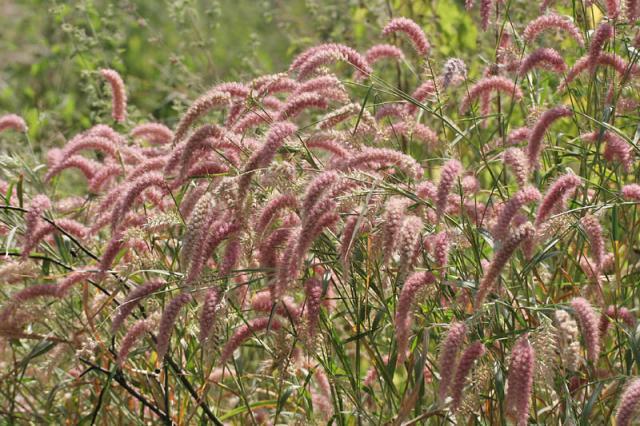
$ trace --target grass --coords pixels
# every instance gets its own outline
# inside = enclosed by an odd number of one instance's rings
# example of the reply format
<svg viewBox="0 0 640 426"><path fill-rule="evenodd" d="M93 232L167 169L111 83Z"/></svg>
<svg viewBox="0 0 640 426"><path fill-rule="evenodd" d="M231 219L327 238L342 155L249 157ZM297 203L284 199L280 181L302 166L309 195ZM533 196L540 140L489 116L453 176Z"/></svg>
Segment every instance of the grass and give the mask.
<svg viewBox="0 0 640 426"><path fill-rule="evenodd" d="M520 338L528 341L535 356L532 387L524 424L613 424L625 385L639 375L640 345L636 327L639 273L637 200L622 198L622 187L637 181L638 108L625 110L619 101L637 102L635 23L607 18L604 6L560 1L552 9L574 21L587 40L587 49L550 31L528 46L520 38L525 25L540 14L538 5L509 1L492 9L490 31L480 32L478 8L465 11L461 3L391 1L365 7L346 3L291 2L291 6L220 2L209 7L196 1L174 2L158 7L146 2L125 3L121 9L103 2L51 3L48 17L8 2L4 42L25 55L10 62L2 77L10 83L0 91L0 108L23 115L29 131L1 133L3 198L0 204L0 249L6 256L0 264L0 315L18 306L0 330L0 414L8 423L151 424L513 424L508 377L514 374L512 350ZM140 222L121 226L121 236L107 224L95 233L76 234L60 221L69 218L89 228L110 211L97 208L112 189L124 200L135 161L126 159L127 146L144 157L154 146L163 156L179 153L174 140L158 146L127 136L136 125L156 120L174 129L193 100L218 81L243 81L287 69L292 58L304 48L329 40L347 44L362 52L378 41L402 47L407 60L377 62L369 78L355 81L350 63L327 63L327 72L337 76L343 88L319 89L328 108L307 108L289 120L299 129L278 147L274 160L250 169L252 154L264 147L278 105L296 95L276 94L277 101L253 92L240 102L240 114L262 113L268 120L241 134L225 137L222 148L200 150L191 162L208 161L227 171L193 175L180 184L174 171L160 169L166 183L136 198L132 217ZM573 172L582 182L536 231L538 239L530 256L520 247L510 256L489 295L479 307L473 302L490 263L505 243L494 238L493 226L503 204L521 189L502 157L510 132L525 125L533 129L543 111L558 105L570 107L574 115L554 122L545 133L539 169L529 171L525 179L545 196L558 177ZM476 101L467 115L458 112L461 100L497 59L500 34L513 35L505 58L516 63L539 47L556 47L569 67L587 52L593 28L608 21L617 29L604 50L620 55L628 66L622 75L603 65L571 82L563 93L557 89L565 77L539 67L523 76L503 70L525 93L521 101L503 93L490 99L488 112ZM123 171L96 194L86 191L86 179L76 170L66 170L46 183L42 178L56 159L46 153L99 122L110 125L124 139L114 160L102 152L82 151L83 156L101 164L119 164ZM425 173L418 179L379 161L348 170L343 159L309 144L328 114L351 102L359 105L358 113L333 127L335 143L351 156L367 147L396 149L418 161ZM468 331L460 350L479 340L487 351L473 363L458 410L437 395L444 374L441 347L453 322L464 323ZM628 309L634 325L612 318L596 362L588 361L588 329L571 304L579 296L589 301L598 320L609 306ZM437 279L416 293L406 362L398 362L397 304L409 275L426 270ZM287 287L289 310L275 297L266 310L254 304L257 295L274 285L297 243L297 233L314 235ZM404 34L383 39L378 33L390 16L409 16L421 25L434 48L428 58L417 57ZM129 94L128 119L121 124L111 120L110 91L96 72L105 66L120 70ZM465 168L449 191L448 209L439 220L435 214L436 197L423 186L428 181L438 188L443 163L457 158ZM112 332L111 319L130 292L151 280L164 280L165 287L142 300L120 331ZM171 300L185 291L193 296L172 325L169 351L163 360L157 356L158 324ZM41 284L53 284L83 269L93 273L61 297L43 297L16 302L18 291ZM191 286L184 283L194 264L199 239L215 235L219 226L235 221L241 226L204 254L207 266ZM584 262L593 262L598 241L581 223L585 215L596 215L611 262L592 278ZM215 313L215 325L206 342L199 342L199 319L206 292L218 288L224 296ZM298 206L277 212L263 236L255 233L255 222L269 201L282 194L294 194ZM323 186L313 206L322 205L316 216L301 207L314 179L336 169L341 183ZM141 319L153 325L132 348L121 369L116 362L126 332ZM469 68L456 85L441 87L439 78L446 59L460 56ZM608 157L605 134L617 136L631 155L633 166L627 173L618 159ZM400 121L424 124L439 136L431 145L393 126ZM211 122L231 131L230 108L206 113L192 128ZM33 226L25 221L35 195L46 194L52 202ZM373 119L383 105L418 106L415 115ZM224 366L219 360L222 350L244 326L247 337ZM540 202L520 208L508 232L537 217ZM441 231L447 234L448 263L439 265L432 237ZM124 243L103 275L97 272L108 245L121 238ZM27 254L22 250L39 225L56 229ZM414 99L413 92L422 81L436 81L436 93L425 99ZM314 278L322 284L322 300L314 300L304 288ZM208 194L191 213L185 207L199 186ZM321 303L315 336L309 337L312 304ZM251 173L247 198L237 195L237 181ZM389 209L399 200L404 203L396 230ZM276 244L262 246L266 237L291 231ZM250 330L256 319L268 318L267 330ZM21 31L27 23L41 23L45 31ZM407 232L409 220L420 220L420 233ZM359 231L349 238L346 227L352 217ZM312 225L332 215L332 223L317 230ZM557 311L568 311L569 323L559 324ZM467 175L477 179L477 191L464 183ZM31 51L43 41L47 56ZM340 258L344 243L349 245L349 259ZM594 143L581 136L598 131ZM241 248L234 259L234 240Z"/></svg>

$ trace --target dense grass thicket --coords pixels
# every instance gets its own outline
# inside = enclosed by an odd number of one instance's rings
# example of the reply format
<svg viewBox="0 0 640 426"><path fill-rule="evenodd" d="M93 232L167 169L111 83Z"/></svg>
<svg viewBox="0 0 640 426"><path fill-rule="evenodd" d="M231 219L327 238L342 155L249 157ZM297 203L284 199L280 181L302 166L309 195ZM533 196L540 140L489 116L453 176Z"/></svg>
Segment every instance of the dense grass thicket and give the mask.
<svg viewBox="0 0 640 426"><path fill-rule="evenodd" d="M8 65L13 75L0 97L7 109L0 117L0 146L8 148L0 160L0 416L9 424L535 424L636 424L640 406L640 330L637 325L640 269L638 172L640 48L639 1L469 1L384 2L374 5L293 2L289 15L282 15L274 1L270 21L253 16L245 3L220 2L198 15L198 2L173 2L164 9L128 4L119 10L84 1L76 7L53 3L47 43L57 47L49 61L22 58ZM246 13L246 23L266 36L254 44L259 53L236 62L231 41L224 50L204 35L209 29L224 40L222 15L235 22ZM55 63L73 79L54 79L70 93L10 86L12 80L46 86ZM299 28L285 16L319 24L308 40L274 28ZM152 25L176 25L158 42L144 37L146 13ZM148 52L149 64L136 57L156 42L166 46ZM107 41L130 48L104 49ZM33 60L28 78L23 66ZM166 55L170 63L153 63Z"/></svg>

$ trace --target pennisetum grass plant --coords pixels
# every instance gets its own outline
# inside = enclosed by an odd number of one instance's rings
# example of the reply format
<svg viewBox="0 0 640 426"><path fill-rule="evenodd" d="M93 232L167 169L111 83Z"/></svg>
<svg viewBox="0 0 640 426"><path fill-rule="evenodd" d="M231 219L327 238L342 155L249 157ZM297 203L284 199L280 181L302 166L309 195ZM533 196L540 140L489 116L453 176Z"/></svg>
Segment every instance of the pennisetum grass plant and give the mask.
<svg viewBox="0 0 640 426"><path fill-rule="evenodd" d="M0 323L0 413L11 423L46 423L61 415L70 423L169 424L573 424L629 424L638 416L640 340L637 333L639 259L638 110L619 107L639 101L636 35L637 2L591 1L523 2L481 0L479 16L470 0L465 5L483 31L477 51L447 57L418 22L399 16L382 24L378 39L361 51L340 42L312 46L297 55L285 73L260 76L251 81L219 83L200 93L175 122L139 122L127 114L126 76L106 67L99 73L111 87L113 124L98 123L47 154L44 164L3 170L0 185ZM11 113L0 117L0 135L29 132L23 118ZM65 181L81 182L81 195L69 198L62 188ZM536 374L540 366L554 373L549 381Z"/></svg>

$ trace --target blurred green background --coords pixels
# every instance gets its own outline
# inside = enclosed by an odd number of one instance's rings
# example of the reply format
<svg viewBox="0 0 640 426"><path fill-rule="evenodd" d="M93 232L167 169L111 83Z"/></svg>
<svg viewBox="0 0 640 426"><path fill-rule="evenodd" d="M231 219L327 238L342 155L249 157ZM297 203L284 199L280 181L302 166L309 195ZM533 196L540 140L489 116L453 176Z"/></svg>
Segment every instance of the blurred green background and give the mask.
<svg viewBox="0 0 640 426"><path fill-rule="evenodd" d="M121 73L128 88L130 121L157 120L172 125L187 103L209 86L221 81L244 80L261 74L284 71L293 57L303 49L323 41L336 41L347 44L362 51L381 40L378 32L390 16L405 15L422 24L439 57L459 56L461 51L472 52L476 45L477 31L471 15L464 12L463 1L349 0L129 0L115 1L89 0L70 2L47 0L1 0L0 6L0 114L16 112L26 119L30 129L29 135L36 149L59 144L77 132L99 122L110 123L110 94L96 71L104 67L114 68Z"/></svg>

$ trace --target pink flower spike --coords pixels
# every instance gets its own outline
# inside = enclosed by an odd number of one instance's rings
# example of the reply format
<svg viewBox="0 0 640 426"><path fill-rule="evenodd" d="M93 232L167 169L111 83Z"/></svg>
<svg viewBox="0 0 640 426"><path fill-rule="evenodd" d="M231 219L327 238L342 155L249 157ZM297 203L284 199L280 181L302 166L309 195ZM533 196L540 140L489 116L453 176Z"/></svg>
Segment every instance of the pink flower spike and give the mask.
<svg viewBox="0 0 640 426"><path fill-rule="evenodd" d="M449 253L449 248L450 238L446 231L442 231L435 235L432 242L434 259L437 266L445 271L448 263Z"/></svg>
<svg viewBox="0 0 640 426"><path fill-rule="evenodd" d="M528 55L521 63L518 73L522 77L536 67L541 67L555 72L560 74L566 71L567 67L565 62L561 55L556 50L549 48L540 48Z"/></svg>
<svg viewBox="0 0 640 426"><path fill-rule="evenodd" d="M586 299L580 297L578 298L574 298L571 302L571 306L573 309L580 325L587 350L587 356L590 361L595 364L598 359L600 351L600 339L598 319L592 307Z"/></svg>
<svg viewBox="0 0 640 426"><path fill-rule="evenodd" d="M310 108L325 109L329 106L325 97L318 93L312 92L306 92L289 98L276 117L276 121L281 121L294 118L305 110Z"/></svg>
<svg viewBox="0 0 640 426"><path fill-rule="evenodd" d="M28 128L23 118L15 114L8 114L0 117L0 132L10 129L18 132L27 133Z"/></svg>
<svg viewBox="0 0 640 426"><path fill-rule="evenodd" d="M385 204L385 210L383 214L383 233L382 237L383 257L383 263L387 263L391 258L397 247L399 238L398 238L405 215L405 211L409 203L406 199L393 197Z"/></svg>
<svg viewBox="0 0 640 426"><path fill-rule="evenodd" d="M529 186L519 191L510 199L506 202L501 211L493 230L493 235L496 240L501 241L506 237L509 231L509 225L514 217L523 206L540 200L541 196L540 192L535 187Z"/></svg>
<svg viewBox="0 0 640 426"><path fill-rule="evenodd" d="M625 171L628 172L632 170L634 162L634 155L632 146L621 137L613 132L605 131L601 134L598 130L581 136L585 141L594 142L601 140L606 142L605 148L602 156L608 161L612 162L617 159L620 163Z"/></svg>
<svg viewBox="0 0 640 426"><path fill-rule="evenodd" d="M407 18L402 17L393 19L383 28L382 33L384 37L396 32L401 32L405 33L412 43L414 48L419 54L424 56L428 55L430 49L430 45L423 31L417 23Z"/></svg>
<svg viewBox="0 0 640 426"><path fill-rule="evenodd" d="M505 400L506 410L508 414L514 418L517 426L526 426L528 421L530 402L533 384L535 357L534 351L528 340L528 336L524 335L516 343L511 353L511 357L508 370L507 387L507 394Z"/></svg>
<svg viewBox="0 0 640 426"><path fill-rule="evenodd" d="M619 319L623 321L627 326L631 328L635 327L636 323L636 317L627 308L623 307L617 307L611 304L600 316L599 324L598 328L601 340L603 339L606 333L609 328L610 324L609 318L614 319Z"/></svg>
<svg viewBox="0 0 640 426"><path fill-rule="evenodd" d="M264 330L271 330L276 331L281 329L282 327L281 323L275 318L265 317L261 317L249 321L245 324L239 327L229 339L223 348L219 362L222 366L230 359L234 351L245 341L257 333Z"/></svg>
<svg viewBox="0 0 640 426"><path fill-rule="evenodd" d="M255 294L251 300L251 308L256 312L263 312L269 314L274 313L297 323L300 316L301 310L292 297L284 296L280 301L274 301L271 294L271 291L267 290L263 290Z"/></svg>
<svg viewBox="0 0 640 426"><path fill-rule="evenodd" d="M461 180L461 186L464 197L469 197L478 192L480 188L480 183L478 179L472 174L466 174Z"/></svg>
<svg viewBox="0 0 640 426"><path fill-rule="evenodd" d="M143 299L162 289L167 284L161 280L152 280L140 286L138 286L129 292L127 296L119 306L112 320L111 332L114 333L118 330L130 314L140 303Z"/></svg>
<svg viewBox="0 0 640 426"><path fill-rule="evenodd" d="M445 163L442 168L436 196L436 212L439 218L444 213L447 205L448 197L459 175L463 170L462 165L458 160L452 159Z"/></svg>
<svg viewBox="0 0 640 426"><path fill-rule="evenodd" d="M558 178L550 187L547 191L539 208L534 225L537 228L548 219L551 214L564 198L579 186L582 184L581 178L573 174L567 174Z"/></svg>
<svg viewBox="0 0 640 426"><path fill-rule="evenodd" d="M131 350L138 340L143 336L145 332L150 331L152 323L147 318L139 320L128 330L121 343L120 349L117 356L117 364L121 369Z"/></svg>
<svg viewBox="0 0 640 426"><path fill-rule="evenodd" d="M305 294L306 296L304 308L304 313L306 322L305 327L306 327L305 331L307 340L311 342L317 332L320 310L322 306L323 284L318 278L309 278L305 284Z"/></svg>
<svg viewBox="0 0 640 426"><path fill-rule="evenodd" d="M255 235L262 235L272 221L281 210L287 209L296 209L298 206L298 202L294 195L290 194L283 194L273 198L268 202L265 205L256 221L254 228Z"/></svg>
<svg viewBox="0 0 640 426"><path fill-rule="evenodd" d="M130 133L133 139L139 139L143 138L148 140L150 143L158 145L166 144L172 141L174 137L173 132L166 126L160 123L147 123L136 126Z"/></svg>
<svg viewBox="0 0 640 426"><path fill-rule="evenodd" d="M637 411L639 407L640 399L640 378L634 378L627 386L621 397L616 414L616 426L632 426L634 419L637 420Z"/></svg>
<svg viewBox="0 0 640 426"><path fill-rule="evenodd" d="M395 150L383 148L375 148L365 147L356 154L338 164L338 168L344 170L354 169L375 170L383 166L396 166L413 179L417 179L421 178L424 172L419 163L412 157ZM376 167L373 167L374 163Z"/></svg>
<svg viewBox="0 0 640 426"><path fill-rule="evenodd" d="M525 141L529 139L532 130L527 127L521 127L513 130L508 134L507 139L507 145L515 145L520 142Z"/></svg>
<svg viewBox="0 0 640 426"><path fill-rule="evenodd" d="M110 240L103 252L100 260L98 268L100 272L97 275L96 279L101 280L104 276L107 271L111 266L113 262L117 255L123 247L124 243L122 240L122 234L118 233Z"/></svg>
<svg viewBox="0 0 640 426"><path fill-rule="evenodd" d="M539 159L542 148L542 141L547 130L553 122L562 117L569 117L573 115L572 110L564 106L558 106L545 111L538 120L532 130L526 152L530 169L538 169L540 166Z"/></svg>
<svg viewBox="0 0 640 426"><path fill-rule="evenodd" d="M290 92L296 90L299 84L294 80L288 77L289 76L285 73L265 75L256 78L251 83L252 88L257 91L258 97L281 92Z"/></svg>
<svg viewBox="0 0 640 426"><path fill-rule="evenodd" d="M179 177L185 177L189 167L194 164L193 155L199 150L205 147L208 142L216 141L225 139L225 133L224 129L216 125L211 125L207 124L199 128L189 136L185 144L180 149L180 163ZM172 165L168 160L165 165L165 172L169 172ZM178 152L177 148L174 152Z"/></svg>
<svg viewBox="0 0 640 426"><path fill-rule="evenodd" d="M486 351L485 346L480 341L476 341L471 343L461 356L455 372L455 377L451 386L452 406L452 411L457 411L461 404L463 391L469 374L476 360L484 355Z"/></svg>
<svg viewBox="0 0 640 426"><path fill-rule="evenodd" d="M570 83L580 74L588 70L590 65L598 65L611 67L620 77L625 78L628 69L631 76L635 76L640 73L640 69L637 64L633 64L629 65L626 61L615 53L601 52L598 57L594 59L589 56L584 56L577 60L568 72L558 90L565 90L569 83Z"/></svg>
<svg viewBox="0 0 640 426"><path fill-rule="evenodd" d="M100 168L100 163L97 162L80 155L74 155L65 159L64 159L59 163L48 171L44 178L45 182L51 179L55 175L67 169L76 168L83 174L85 178L89 181L93 178L95 174Z"/></svg>
<svg viewBox="0 0 640 426"><path fill-rule="evenodd" d="M420 85L411 95L411 99L415 101L420 103L424 103L428 98L436 93L435 85L432 80L428 80ZM406 106L406 113L410 115L415 114L419 107L415 103L409 102Z"/></svg>
<svg viewBox="0 0 640 426"><path fill-rule="evenodd" d="M222 219L213 223L209 228L209 233L202 236L198 244L194 249L191 262L185 282L187 286L192 285L200 276L208 258L221 243L225 239L239 230L239 223L236 221L230 221L229 217L223 217Z"/></svg>
<svg viewBox="0 0 640 426"><path fill-rule="evenodd" d="M314 207L322 200L324 195L332 189L340 180L340 175L336 172L331 170L319 174L310 181L306 188L302 203L301 214L304 218L303 222L307 222L308 220L313 214Z"/></svg>
<svg viewBox="0 0 640 426"><path fill-rule="evenodd" d="M401 49L395 46L387 44L377 44L367 50L365 54L365 58L369 64L372 64L379 61L383 59L394 59L400 61L404 60L404 55Z"/></svg>
<svg viewBox="0 0 640 426"><path fill-rule="evenodd" d="M493 288L496 281L499 277L500 273L517 248L522 242L531 238L535 235L535 228L528 222L512 232L506 239L494 255L479 284L474 304L475 309L479 309L482 305L486 297Z"/></svg>
<svg viewBox="0 0 640 426"><path fill-rule="evenodd" d="M175 131L174 138L174 144L175 144L182 140L193 123L212 109L218 107L227 107L230 103L230 94L213 90L207 92L196 100L188 109L186 113L184 114Z"/></svg>
<svg viewBox="0 0 640 426"><path fill-rule="evenodd" d="M11 297L11 301L16 303L20 303L25 302L32 299L42 297L51 297L58 298L62 297L60 290L59 284L40 284L38 285L33 285L25 288L15 293Z"/></svg>
<svg viewBox="0 0 640 426"><path fill-rule="evenodd" d="M126 118L127 97L123 80L117 71L110 69L102 69L100 72L103 78L105 78L111 87L112 93L112 118L118 122L124 122Z"/></svg>
<svg viewBox="0 0 640 426"><path fill-rule="evenodd" d="M410 329L413 315L412 310L416 295L420 289L435 282L435 278L430 272L416 272L409 276L404 283L396 308L395 325L398 357L397 362L402 363L406 359Z"/></svg>
<svg viewBox="0 0 640 426"><path fill-rule="evenodd" d="M368 75L372 72L371 68L366 59L353 49L347 46L340 44L331 43L324 44L311 48L304 52L296 58L290 67L290 71L298 71L298 80L303 80L307 78L312 74L320 67L328 63L339 61L345 61L354 67L358 75Z"/></svg>
<svg viewBox="0 0 640 426"><path fill-rule="evenodd" d="M330 383L325 373L318 367L315 371L314 376L318 391L311 389L311 397L314 410L322 420L328 420L333 414L332 396Z"/></svg>
<svg viewBox="0 0 640 426"><path fill-rule="evenodd" d="M519 87L517 87L513 81L501 76L493 76L484 78L472 86L461 102L459 110L460 114L464 114L469 108L474 100L484 95L494 91L498 91L503 92L513 97L513 99L517 101L521 99L523 95Z"/></svg>
<svg viewBox="0 0 640 426"><path fill-rule="evenodd" d="M58 284L40 284L38 285L32 285L12 294L10 301L0 310L0 323L5 324L11 324L15 315L17 310L21 308L21 304L30 300L42 297L62 298Z"/></svg>
<svg viewBox="0 0 640 426"><path fill-rule="evenodd" d="M243 99L248 97L250 93L250 89L245 84L237 82L225 82L216 85L210 89L212 90L224 93L228 93L232 97Z"/></svg>
<svg viewBox="0 0 640 426"><path fill-rule="evenodd" d="M412 215L408 215L404 220L398 234L398 246L400 254L399 267L404 270L409 270L415 263L420 253L422 239L420 236L423 225L422 221L419 217Z"/></svg>
<svg viewBox="0 0 640 426"><path fill-rule="evenodd" d="M89 182L88 188L89 192L96 194L100 193L103 186L108 183L109 180L122 174L122 166L115 164L107 164L98 170L93 176Z"/></svg>
<svg viewBox="0 0 640 426"><path fill-rule="evenodd" d="M481 27L483 31L487 31L489 26L490 20L492 0L480 0Z"/></svg>
<svg viewBox="0 0 640 426"><path fill-rule="evenodd" d="M614 19L614 20L619 16L620 12L620 7L619 0L606 0L605 2L607 13L607 17L610 19Z"/></svg>
<svg viewBox="0 0 640 426"><path fill-rule="evenodd" d="M598 63L598 59L606 42L614 36L614 29L608 22L602 22L595 31L591 39L591 43L589 47L589 52L587 61L587 65L590 71L593 72Z"/></svg>
<svg viewBox="0 0 640 426"><path fill-rule="evenodd" d="M349 156L349 148L339 140L339 138L331 132L326 133L320 132L311 136L306 142L306 146L310 149L315 148L326 151L340 158L344 159Z"/></svg>
<svg viewBox="0 0 640 426"><path fill-rule="evenodd" d="M351 103L332 111L321 117L319 119L317 126L318 130L326 130L334 128L351 117L357 117L362 109L360 105L355 103Z"/></svg>
<svg viewBox="0 0 640 426"><path fill-rule="evenodd" d="M80 282L88 280L92 273L85 271L73 271L67 276L57 281L58 290L58 294L60 297L64 297L72 286Z"/></svg>
<svg viewBox="0 0 640 426"><path fill-rule="evenodd" d="M284 143L286 139L294 135L298 128L294 124L287 122L279 122L273 124L270 128L267 134L265 143L251 155L245 164L243 169L243 173L238 183L238 189L239 199L243 199L246 194L247 189L252 177L253 171L260 167L266 167L274 158L278 150Z"/></svg>
<svg viewBox="0 0 640 426"><path fill-rule="evenodd" d="M433 147L437 146L439 139L436 133L428 127L419 123L411 123L404 121L403 122L395 123L388 127L392 135L399 134L411 140L416 140L421 142L428 147Z"/></svg>
<svg viewBox="0 0 640 426"><path fill-rule="evenodd" d="M503 160L506 165L510 167L514 175L514 176L520 187L524 187L527 181L529 170L528 161L524 153L521 149L517 148L510 148L503 152Z"/></svg>
<svg viewBox="0 0 640 426"><path fill-rule="evenodd" d="M299 85L294 90L292 95L298 95L302 93L306 93L315 92L320 93L327 90L337 90L343 92L345 91L344 85L342 83L336 76L332 75L323 75L310 79Z"/></svg>
<svg viewBox="0 0 640 426"><path fill-rule="evenodd" d="M175 322L182 308L193 299L190 293L182 293L174 298L166 305L161 317L157 337L157 346L156 350L159 360L162 360L167 351Z"/></svg>
<svg viewBox="0 0 640 426"><path fill-rule="evenodd" d="M598 220L595 216L588 214L581 219L581 223L585 233L587 236L591 249L591 255L594 261L598 275L603 267L603 263L605 255L604 239L602 233L602 228Z"/></svg>
<svg viewBox="0 0 640 426"><path fill-rule="evenodd" d="M199 320L199 340L202 345L207 340L215 323L216 314L222 298L222 292L216 287L212 287L207 290L204 298Z"/></svg>
<svg viewBox="0 0 640 426"><path fill-rule="evenodd" d="M640 1L636 0L626 0L626 15L629 23L635 23L640 16Z"/></svg>
<svg viewBox="0 0 640 426"><path fill-rule="evenodd" d="M640 202L640 185L636 184L629 184L622 187L622 195L625 200L631 201L635 201Z"/></svg>
<svg viewBox="0 0 640 426"><path fill-rule="evenodd" d="M44 220L41 217L41 216L45 210L51 209L51 202L47 196L43 194L37 194L31 201L29 205L29 211L25 215L25 225L27 232L31 232L35 230L36 226Z"/></svg>
<svg viewBox="0 0 640 426"><path fill-rule="evenodd" d="M347 218L343 227L342 234L340 241L340 258L342 262L343 272L346 281L349 275L351 266L349 260L352 249L358 234L367 225L363 224L358 224L360 217L356 215L352 215Z"/></svg>
<svg viewBox="0 0 640 426"><path fill-rule="evenodd" d="M582 46L584 46L584 39L579 29L570 19L551 13L552 14L543 15L535 19L528 24L523 33L524 40L529 44L533 42L534 40L540 33L549 29L558 29L566 32Z"/></svg>
<svg viewBox="0 0 640 426"><path fill-rule="evenodd" d="M115 159L118 159L118 144L112 140L108 138L92 134L83 136L75 137L65 145L60 155L61 159L67 158L74 154L78 153L80 151L90 149L99 151Z"/></svg>
<svg viewBox="0 0 640 426"><path fill-rule="evenodd" d="M151 172L141 176L129 184L124 190L118 202L113 210L111 220L112 229L115 231L119 223L123 220L125 216L131 209L136 198L145 190L150 187L157 187L166 191L167 184L162 174L157 172Z"/></svg>
<svg viewBox="0 0 640 426"><path fill-rule="evenodd" d="M457 358L465 338L467 332L467 328L463 322L454 322L450 326L446 336L441 345L438 357L438 367L440 376L440 380L438 392L439 400L443 402L448 393L450 385L455 376L455 370L457 363Z"/></svg>

